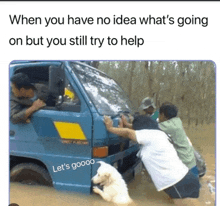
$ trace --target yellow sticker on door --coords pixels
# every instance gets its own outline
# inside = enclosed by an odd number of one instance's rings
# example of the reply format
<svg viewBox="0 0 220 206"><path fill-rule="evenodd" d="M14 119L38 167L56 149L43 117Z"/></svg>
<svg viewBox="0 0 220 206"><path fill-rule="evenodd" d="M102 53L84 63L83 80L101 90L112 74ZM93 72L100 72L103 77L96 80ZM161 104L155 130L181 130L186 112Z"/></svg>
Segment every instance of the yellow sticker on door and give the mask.
<svg viewBox="0 0 220 206"><path fill-rule="evenodd" d="M81 126L77 123L60 122L56 122L55 120L54 124L59 134L62 139L74 139L83 140L87 140L86 137L83 132Z"/></svg>

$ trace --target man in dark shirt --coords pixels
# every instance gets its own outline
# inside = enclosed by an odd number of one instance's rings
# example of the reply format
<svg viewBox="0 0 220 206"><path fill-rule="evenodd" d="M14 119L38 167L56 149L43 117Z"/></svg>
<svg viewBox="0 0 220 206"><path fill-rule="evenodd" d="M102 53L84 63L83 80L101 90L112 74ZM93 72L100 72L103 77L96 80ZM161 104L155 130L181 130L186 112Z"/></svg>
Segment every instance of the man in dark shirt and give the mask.
<svg viewBox="0 0 220 206"><path fill-rule="evenodd" d="M31 115L36 111L42 108L46 105L44 101L38 98L39 95L38 88L32 84L31 83L29 78L26 74L22 73L17 73L10 79L11 83L12 91L10 98L10 118L11 122L15 124L20 123L29 123Z"/></svg>

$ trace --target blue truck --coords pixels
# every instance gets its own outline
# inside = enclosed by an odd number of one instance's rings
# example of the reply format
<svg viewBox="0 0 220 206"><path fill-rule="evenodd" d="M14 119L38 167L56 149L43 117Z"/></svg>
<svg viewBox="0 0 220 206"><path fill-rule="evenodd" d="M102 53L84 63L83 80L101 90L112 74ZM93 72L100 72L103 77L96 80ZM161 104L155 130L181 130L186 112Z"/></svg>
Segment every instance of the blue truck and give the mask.
<svg viewBox="0 0 220 206"><path fill-rule="evenodd" d="M47 106L33 114L29 123L23 123L13 124L10 120L10 181L16 181L29 184L41 184L51 186L59 190L65 190L84 193L88 194L92 193L92 185L91 178L95 175L99 165L97 162L101 160L114 166L122 174L126 181L134 178L135 174L141 170L141 162L136 156L139 149L139 144L107 132L106 128L103 121L103 116L107 115L112 117L114 126L118 126L120 114L133 114L135 111L130 101L125 93L115 81L104 73L84 63L75 61L15 61L10 64L9 72L11 77L14 74L21 72L27 74L33 84L42 84L47 86L52 100Z"/></svg>

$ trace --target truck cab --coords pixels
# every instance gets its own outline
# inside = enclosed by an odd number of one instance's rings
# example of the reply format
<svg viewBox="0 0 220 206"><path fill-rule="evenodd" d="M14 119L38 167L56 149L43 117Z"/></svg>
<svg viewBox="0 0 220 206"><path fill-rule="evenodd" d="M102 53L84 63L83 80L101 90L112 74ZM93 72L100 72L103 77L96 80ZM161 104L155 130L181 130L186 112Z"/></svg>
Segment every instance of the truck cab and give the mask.
<svg viewBox="0 0 220 206"><path fill-rule="evenodd" d="M50 94L46 101L47 105L33 114L32 115L29 123L14 123L10 120L10 177L11 181L17 181L32 184L43 184L51 186L59 190L66 190L85 193L89 194L92 193L92 185L91 178L95 175L99 165L97 162L101 160L116 167L126 180L134 179L135 173L140 171L141 165L140 160L135 156L139 149L138 144L129 140L107 132L103 119L105 114L112 117L114 126L118 126L120 114L134 114L135 110L125 93L115 81L104 73L84 63L73 61L16 61L10 63L10 77L14 74L21 72L27 74L33 84L39 84L46 85Z"/></svg>

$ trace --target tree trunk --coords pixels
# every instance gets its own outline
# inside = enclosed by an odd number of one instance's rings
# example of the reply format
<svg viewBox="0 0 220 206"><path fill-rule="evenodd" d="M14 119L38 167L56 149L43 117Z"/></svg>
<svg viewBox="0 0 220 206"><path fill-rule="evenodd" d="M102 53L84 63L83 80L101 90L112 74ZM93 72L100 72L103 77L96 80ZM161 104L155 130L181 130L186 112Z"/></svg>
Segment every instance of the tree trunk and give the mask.
<svg viewBox="0 0 220 206"><path fill-rule="evenodd" d="M99 65L99 61L92 61L91 66L92 66L98 69Z"/></svg>
<svg viewBox="0 0 220 206"><path fill-rule="evenodd" d="M149 97L152 97L153 95L153 91L152 86L153 82L152 71L152 61L149 67L148 62L147 60L145 63L145 67L148 77L148 91Z"/></svg>
<svg viewBox="0 0 220 206"><path fill-rule="evenodd" d="M135 64L136 62L135 61L131 61L131 70L130 74L128 88L129 86L128 93L130 98L131 98L132 92L132 84L133 86L132 78L134 74Z"/></svg>

